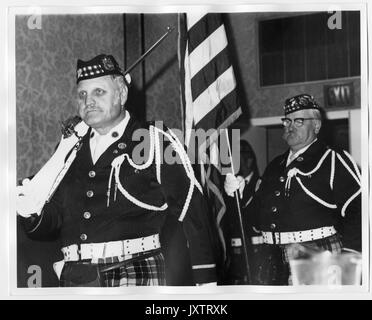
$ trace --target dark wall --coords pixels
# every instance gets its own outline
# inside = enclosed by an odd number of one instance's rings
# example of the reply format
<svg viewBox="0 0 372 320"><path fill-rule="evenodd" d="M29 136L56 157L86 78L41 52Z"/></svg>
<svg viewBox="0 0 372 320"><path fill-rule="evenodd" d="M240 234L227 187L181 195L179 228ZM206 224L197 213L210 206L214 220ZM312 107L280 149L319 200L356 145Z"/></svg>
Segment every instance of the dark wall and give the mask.
<svg viewBox="0 0 372 320"><path fill-rule="evenodd" d="M167 30L168 26L174 27L174 31L167 36L157 48L148 55L144 61L133 70L132 75L134 88L131 99L128 104L130 108L139 114L144 115L147 120L162 120L170 128L182 128L180 96L179 88L180 84L177 53L177 14L146 14L144 15L126 15L124 21L125 21L126 65L129 66L135 61L161 37Z"/></svg>
<svg viewBox="0 0 372 320"><path fill-rule="evenodd" d="M286 98L296 95L301 92L306 92L313 95L320 104L324 106L324 86L348 82L353 82L355 96L354 103L350 108L343 108L341 109L361 108L360 93L360 77L344 78L316 81L295 83L263 87L260 85L259 72L259 54L258 47L259 43L258 32L258 20L292 16L304 14L300 12L291 12L293 13L279 12L275 13L269 12L263 13L233 13L227 14L226 20L231 32L229 35L234 43L234 48L237 66L236 71L241 82L241 93L245 101L247 101L250 114L252 118L274 117L282 115L282 106ZM314 63L313 67L318 68ZM328 28L325 24L323 28Z"/></svg>

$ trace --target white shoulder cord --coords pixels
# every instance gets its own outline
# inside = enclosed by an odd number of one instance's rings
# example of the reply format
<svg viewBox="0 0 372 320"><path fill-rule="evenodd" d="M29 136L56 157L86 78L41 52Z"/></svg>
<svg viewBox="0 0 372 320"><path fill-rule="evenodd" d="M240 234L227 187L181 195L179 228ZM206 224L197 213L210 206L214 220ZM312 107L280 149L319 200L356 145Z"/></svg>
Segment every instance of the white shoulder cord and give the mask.
<svg viewBox="0 0 372 320"><path fill-rule="evenodd" d="M332 151L331 167L330 180L330 189L333 190L334 177L335 171L335 151Z"/></svg>
<svg viewBox="0 0 372 320"><path fill-rule="evenodd" d="M124 154L118 157L113 160L110 175L107 194L107 208L109 205L110 196L111 190L110 192L113 174L115 178L115 190L114 201L116 198L116 189L118 188L123 195L130 201L138 206L148 210L163 211L169 207L166 203L160 207L153 206L142 202L132 196L125 190L120 181L120 168L125 159L126 158L131 166L139 170L147 169L153 162L155 156L156 174L158 183L161 184L160 166L161 162L159 137L160 133L167 137L171 143L172 148L179 154L187 175L190 180L190 186L185 203L178 220L182 222L189 206L195 185L202 193L202 188L196 179L189 159L182 145L173 132L169 129L170 134L167 133L160 129L150 125L150 153L148 161L142 165L135 164L130 158L128 154Z"/></svg>
<svg viewBox="0 0 372 320"><path fill-rule="evenodd" d="M176 152L178 152L180 156L186 172L190 179L194 179L195 185L202 194L203 192L202 188L198 181L195 177L192 165L188 156L181 143L177 137L173 132L172 130L168 129L168 130L173 138L174 139L170 141L173 143L176 143L178 147L177 148ZM167 134L163 131L161 132L167 136ZM168 138L169 140L169 135Z"/></svg>
<svg viewBox="0 0 372 320"><path fill-rule="evenodd" d="M333 208L331 209L336 209L337 207L337 205L335 204L331 204L323 200L312 193L304 186L301 180L297 177L296 178L301 187L305 192L308 195L319 203L326 207Z"/></svg>
<svg viewBox="0 0 372 320"><path fill-rule="evenodd" d="M301 171L297 168L293 168L289 170L287 174L287 178L285 186L285 191L287 196L288 196L290 188L291 180L292 178L297 176L298 173L304 176L308 176L312 174L318 170L328 155L331 151L330 149L328 150L327 150L319 161L316 167L311 171L307 173L305 173Z"/></svg>
<svg viewBox="0 0 372 320"><path fill-rule="evenodd" d="M359 180L362 180L362 176L359 170L358 166L354 160L351 156L347 151L343 150L344 152L351 162L353 164L355 171L357 174L359 178Z"/></svg>
<svg viewBox="0 0 372 320"><path fill-rule="evenodd" d="M178 139L172 131L168 128L169 134L159 128L155 128L156 131L161 133L168 138L171 143L172 148L179 154L180 158L185 169L186 173L190 180L190 185L188 193L182 210L178 220L182 222L185 216L191 201L192 196L193 192L195 186L202 192L201 186L196 179L192 168L191 163L182 145Z"/></svg>
<svg viewBox="0 0 372 320"><path fill-rule="evenodd" d="M339 160L348 171L350 174L355 180L359 185L360 186L361 184L360 179L360 175L359 170L358 170L356 165L352 159L350 159L352 162L355 169L356 167L356 171L358 175L357 177L356 175L352 170L342 158L338 153L337 156L337 157ZM347 156L349 156L348 153Z"/></svg>
<svg viewBox="0 0 372 320"><path fill-rule="evenodd" d="M356 173L357 173L359 180L361 180L361 174L358 167L356 163L349 153L347 151L343 150L344 153L349 159L352 163L354 167Z"/></svg>
<svg viewBox="0 0 372 320"><path fill-rule="evenodd" d="M337 156L338 159L360 186L360 178L361 176L358 168L355 162L347 152L343 151L349 159L353 165L356 175L353 171L342 158L339 154L334 151L330 149L323 155L318 164L311 172L305 173L296 168L289 170L285 187L287 197L288 196L292 177L295 177L301 187L305 193L321 204L327 207L332 208L337 208L337 204L330 204L323 200L318 197L309 191L303 184L299 177L297 177L297 174L300 174L304 176L307 176L317 171L320 167L330 152L332 152L331 167L330 182L330 186L333 191L334 176L335 174L335 157ZM344 218L347 207L361 192L360 187L357 192L352 195L344 204L341 210L341 214Z"/></svg>
<svg viewBox="0 0 372 320"><path fill-rule="evenodd" d="M355 175L355 174L352 170L346 163L338 153L337 156L340 161L348 171L354 179L355 179L359 186L361 186L361 174L357 165L350 155L349 154L349 153L343 150L344 153L349 159L353 165L355 171L357 175ZM344 216L345 218L346 210L349 205L361 192L361 188L359 188L356 193L353 194L344 204L341 210L341 214L343 218Z"/></svg>
<svg viewBox="0 0 372 320"><path fill-rule="evenodd" d="M308 176L312 174L318 170L323 163L326 158L331 151L331 148L324 153L324 154L320 160L315 168L309 172L305 173L301 171L297 168L293 168L288 171L286 184L285 185L285 192L287 196L289 196L289 192L291 181L292 178L295 177L297 181L305 193L316 201L324 206L331 208L337 208L337 204L331 204L321 199L311 192L305 187L300 179L297 175L298 174L302 175L303 176ZM330 178L333 182L333 179L332 174Z"/></svg>
<svg viewBox="0 0 372 320"><path fill-rule="evenodd" d="M159 134L157 131L155 134L156 128L157 127L151 126L151 128L154 132L155 142L155 159L156 175L158 183L161 184L161 171L160 173L161 164L160 143Z"/></svg>
<svg viewBox="0 0 372 320"><path fill-rule="evenodd" d="M361 188L359 188L357 192L348 199L343 206L341 212L342 217L345 217L346 210L349 205L361 192Z"/></svg>
<svg viewBox="0 0 372 320"><path fill-rule="evenodd" d="M165 211L169 207L166 203L159 207L151 205L145 203L140 201L131 195L125 190L120 181L120 168L125 159L126 158L130 165L136 169L143 170L149 167L153 163L154 157L154 139L155 139L153 127L150 126L150 146L149 157L146 163L138 165L132 161L128 154L124 154L115 158L112 162L111 166L112 166L108 185L107 196L107 207L109 207L109 200L110 200L112 176L114 175L115 179L115 187L114 202L116 199L116 189L118 188L123 195L130 201L138 206L148 210L159 211Z"/></svg>

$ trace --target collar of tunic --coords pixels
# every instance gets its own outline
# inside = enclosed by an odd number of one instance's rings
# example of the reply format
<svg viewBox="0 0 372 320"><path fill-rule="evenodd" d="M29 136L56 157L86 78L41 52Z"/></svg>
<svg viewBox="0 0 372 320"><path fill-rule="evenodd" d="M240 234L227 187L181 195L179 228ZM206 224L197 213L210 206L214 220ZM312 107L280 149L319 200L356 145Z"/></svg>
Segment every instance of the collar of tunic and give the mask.
<svg viewBox="0 0 372 320"><path fill-rule="evenodd" d="M125 111L125 116L123 120L109 131L106 135L101 135L92 127L90 142L90 147L93 163L96 163L99 158L109 147L111 145L119 139L123 135L128 123L130 119L130 115L128 111Z"/></svg>
<svg viewBox="0 0 372 320"><path fill-rule="evenodd" d="M311 145L317 141L317 137L316 139L311 142L311 143L306 146L295 152L289 150L288 158L287 159L286 166L287 166L295 159L300 155L307 151L307 150Z"/></svg>

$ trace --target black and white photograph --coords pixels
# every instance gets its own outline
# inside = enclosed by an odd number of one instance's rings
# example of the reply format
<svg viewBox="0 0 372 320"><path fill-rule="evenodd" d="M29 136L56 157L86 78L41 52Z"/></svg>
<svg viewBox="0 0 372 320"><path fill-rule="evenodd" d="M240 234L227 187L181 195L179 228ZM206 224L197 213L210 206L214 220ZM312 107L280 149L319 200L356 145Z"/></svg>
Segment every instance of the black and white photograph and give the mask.
<svg viewBox="0 0 372 320"><path fill-rule="evenodd" d="M8 67L8 124L9 268L9 286L12 293L25 295L69 288L73 294L92 292L125 294L128 287L146 287L150 292L182 294L241 292L253 295L276 293L367 293L370 285L368 92L367 3L343 4L279 4L272 5L142 6L9 7L7 47Z"/></svg>

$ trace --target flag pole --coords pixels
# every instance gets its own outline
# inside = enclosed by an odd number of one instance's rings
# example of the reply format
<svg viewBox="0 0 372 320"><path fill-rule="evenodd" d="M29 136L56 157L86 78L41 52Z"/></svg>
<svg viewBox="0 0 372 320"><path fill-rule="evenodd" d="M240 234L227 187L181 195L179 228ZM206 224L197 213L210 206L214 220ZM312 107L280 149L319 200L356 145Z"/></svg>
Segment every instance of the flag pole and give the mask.
<svg viewBox="0 0 372 320"><path fill-rule="evenodd" d="M249 280L251 279L250 272L249 261L247 251L247 244L245 235L243 222L240 204L239 197L239 193L238 195L239 189L234 192L236 203L236 205L238 210L239 222L242 238L244 256L246 267L247 278L248 284L252 281ZM225 128L225 132L227 141L231 167L233 175L235 175L235 173L233 161L232 154L229 137L227 128Z"/></svg>

